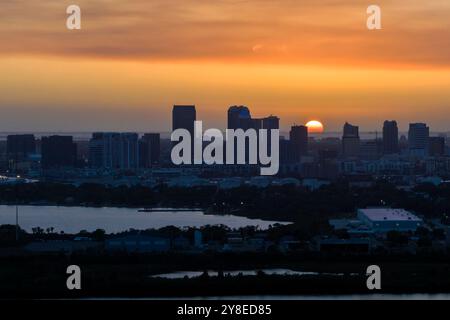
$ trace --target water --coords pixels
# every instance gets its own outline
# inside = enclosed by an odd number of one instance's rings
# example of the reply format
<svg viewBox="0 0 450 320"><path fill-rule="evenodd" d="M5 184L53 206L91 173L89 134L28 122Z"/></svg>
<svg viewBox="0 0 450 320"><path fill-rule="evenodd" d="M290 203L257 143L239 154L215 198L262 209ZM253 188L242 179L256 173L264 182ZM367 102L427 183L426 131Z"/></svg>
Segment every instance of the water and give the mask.
<svg viewBox="0 0 450 320"><path fill-rule="evenodd" d="M169 298L169 300L185 299L188 300L450 300L450 294L446 293L431 294L423 293L415 293L411 294L365 294L343 295L264 295L242 296L217 296L185 298ZM155 300L165 300L168 298L157 298ZM150 298L151 301L154 298Z"/></svg>
<svg viewBox="0 0 450 320"><path fill-rule="evenodd" d="M156 229L171 225L178 227L198 227L206 225L215 225L222 224L232 228L236 228L248 226L257 226L262 229L266 229L271 225L282 222L260 220L230 215L211 215L196 211L185 211L181 212L173 211L166 211L138 212L138 208L119 208L105 207L101 208L87 207L32 206L19 206L19 226L30 233L34 227L40 227L44 229L53 227L55 232L63 231L67 233L76 233L82 230L93 231L99 228L103 229L108 233L119 232L127 230L131 228L140 230L152 228ZM15 206L0 205L0 224L15 224Z"/></svg>
<svg viewBox="0 0 450 320"><path fill-rule="evenodd" d="M205 272L201 271L177 271L175 272L171 272L169 273L152 275L151 277L155 278L176 279L182 279L186 277L191 278L199 277ZM294 275L298 276L309 275L320 275L316 272L311 272L295 271L288 269L282 269L277 269L261 269L261 271L268 275ZM231 271L223 271L224 276L237 276L241 274L244 276L257 276L257 270L233 270ZM209 270L207 272L210 277L218 276L218 272ZM340 273L335 275L341 275Z"/></svg>
<svg viewBox="0 0 450 320"><path fill-rule="evenodd" d="M355 300L450 300L450 294L446 293L429 294L427 293L413 293L409 294L375 294L333 295L248 295L226 296L212 296L190 297L160 297L132 298L117 297L113 298L109 297L95 298L91 298L87 300L98 300L96 299L105 300L227 300L225 301L232 300L236 301L247 300L253 301L276 300L324 300L344 300L348 301Z"/></svg>

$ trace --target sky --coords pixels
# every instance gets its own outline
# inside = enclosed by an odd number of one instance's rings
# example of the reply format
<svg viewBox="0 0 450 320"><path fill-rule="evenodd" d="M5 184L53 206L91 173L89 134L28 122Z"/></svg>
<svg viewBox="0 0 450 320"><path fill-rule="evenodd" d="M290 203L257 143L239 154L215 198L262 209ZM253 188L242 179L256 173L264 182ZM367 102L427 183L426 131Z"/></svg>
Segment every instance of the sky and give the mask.
<svg viewBox="0 0 450 320"><path fill-rule="evenodd" d="M204 127L225 128L227 108L231 105L247 105L255 118L272 114L280 117L282 129L314 119L323 122L326 131L339 131L346 121L360 126L361 131L381 130L383 120L397 119L401 130L406 130L409 122L427 122L433 131L450 131L450 0L379 0L375 3L362 0L126 0L10 0L0 5L0 131L85 131L106 130L129 131L170 131L172 105L177 104L196 104L197 118L205 122ZM380 5L382 12L382 29L369 31L366 26L366 7L372 4ZM81 30L67 30L66 25L66 7L72 4L79 5L82 13Z"/></svg>

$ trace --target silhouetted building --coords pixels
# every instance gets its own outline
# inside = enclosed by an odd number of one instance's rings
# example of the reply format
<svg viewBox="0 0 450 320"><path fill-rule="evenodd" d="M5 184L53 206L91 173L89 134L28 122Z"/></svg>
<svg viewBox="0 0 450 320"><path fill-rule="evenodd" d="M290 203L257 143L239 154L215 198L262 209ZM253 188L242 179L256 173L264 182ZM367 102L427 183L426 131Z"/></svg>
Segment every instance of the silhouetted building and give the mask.
<svg viewBox="0 0 450 320"><path fill-rule="evenodd" d="M139 145L140 167L147 168L160 163L160 133L145 133L139 141Z"/></svg>
<svg viewBox="0 0 450 320"><path fill-rule="evenodd" d="M244 130L248 129L252 126L251 121L252 120L251 115L249 109L245 106L232 106L228 109L227 122L227 128L230 129L244 129Z"/></svg>
<svg viewBox="0 0 450 320"><path fill-rule="evenodd" d="M115 169L137 169L139 164L139 155L138 134L134 133L96 132L98 133L94 133L89 143L89 165L96 168Z"/></svg>
<svg viewBox="0 0 450 320"><path fill-rule="evenodd" d="M395 154L399 152L399 146L398 129L397 122L395 121L385 121L383 127L383 154Z"/></svg>
<svg viewBox="0 0 450 320"><path fill-rule="evenodd" d="M275 129L279 129L279 120L281 120L277 117L272 115L268 117L262 119L262 128L265 129L270 130Z"/></svg>
<svg viewBox="0 0 450 320"><path fill-rule="evenodd" d="M234 130L241 129L245 131L249 129L253 129L257 131L258 147L259 149L259 129L268 129L267 144L267 149L270 154L271 152L271 134L270 130L279 129L279 118L275 116L271 116L263 118L252 118L248 107L244 106L232 106L228 109L227 116L227 129L232 129ZM249 161L249 142L250 141L246 140L245 145L245 156L246 162ZM234 150L235 158L235 164L237 160L237 149L236 138L235 140Z"/></svg>
<svg viewBox="0 0 450 320"><path fill-rule="evenodd" d="M285 139L284 137L280 137L279 144L279 160L281 164L285 164L293 162L293 156L291 155L292 149L290 145L290 141Z"/></svg>
<svg viewBox="0 0 450 320"><path fill-rule="evenodd" d="M412 123L409 125L408 140L409 149L411 155L421 156L425 156L428 154L429 132L429 127L424 123Z"/></svg>
<svg viewBox="0 0 450 320"><path fill-rule="evenodd" d="M348 123L345 123L343 131L342 145L343 149L343 156L346 157L358 157L360 153L360 145L359 128L358 126L354 126Z"/></svg>
<svg viewBox="0 0 450 320"><path fill-rule="evenodd" d="M191 157L194 162L194 130L196 118L196 110L194 105L174 105L172 113L172 130L174 131L178 129L185 129L190 132L191 138ZM176 145L177 142L173 142L172 146Z"/></svg>
<svg viewBox="0 0 450 320"><path fill-rule="evenodd" d="M93 133L92 137L89 142L89 166L97 168L104 168L111 169L120 167L120 133L108 132L97 132Z"/></svg>
<svg viewBox="0 0 450 320"><path fill-rule="evenodd" d="M30 154L34 154L36 151L36 145L35 138L33 134L23 134L19 135L7 135L7 160L14 163L14 165L18 162L25 160Z"/></svg>
<svg viewBox="0 0 450 320"><path fill-rule="evenodd" d="M319 162L319 176L320 178L332 180L338 177L339 171L339 166L337 162L338 154L338 150L328 149L319 150L318 158Z"/></svg>
<svg viewBox="0 0 450 320"><path fill-rule="evenodd" d="M196 110L194 105L176 105L173 107L172 118L172 130L180 129L184 129L188 130L191 134L192 139L194 136L194 123L196 120Z"/></svg>
<svg viewBox="0 0 450 320"><path fill-rule="evenodd" d="M434 157L443 156L445 155L445 138L443 137L429 137L429 155Z"/></svg>
<svg viewBox="0 0 450 320"><path fill-rule="evenodd" d="M305 126L299 125L301 126L292 126L290 132L290 144L292 152L291 152L294 162L299 162L301 157L307 155L308 151L308 128Z"/></svg>
<svg viewBox="0 0 450 320"><path fill-rule="evenodd" d="M53 135L55 136L42 137L41 141L42 167L46 169L49 168L67 167L71 167L75 166L76 162L77 149L72 136L63 136Z"/></svg>
<svg viewBox="0 0 450 320"><path fill-rule="evenodd" d="M360 144L360 158L364 160L375 160L379 158L381 153L382 146L382 142L379 140L363 140Z"/></svg>
<svg viewBox="0 0 450 320"><path fill-rule="evenodd" d="M138 133L120 133L120 169L137 169L139 166L139 154Z"/></svg>
<svg viewBox="0 0 450 320"><path fill-rule="evenodd" d="M270 155L272 151L271 140L271 130L278 130L279 128L279 118L271 115L272 116L267 117L262 119L262 129L264 129L268 130L267 133L267 137L268 151Z"/></svg>

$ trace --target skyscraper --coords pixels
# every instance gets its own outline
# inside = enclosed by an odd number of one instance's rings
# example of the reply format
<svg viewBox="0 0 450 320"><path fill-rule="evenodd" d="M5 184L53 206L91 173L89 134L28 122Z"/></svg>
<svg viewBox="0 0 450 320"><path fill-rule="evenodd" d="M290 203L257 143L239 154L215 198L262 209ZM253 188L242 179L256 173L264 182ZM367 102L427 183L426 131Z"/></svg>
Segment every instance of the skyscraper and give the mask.
<svg viewBox="0 0 450 320"><path fill-rule="evenodd" d="M120 133L110 132L97 132L93 133L92 137L89 142L89 165L96 168L115 169L120 168Z"/></svg>
<svg viewBox="0 0 450 320"><path fill-rule="evenodd" d="M42 156L42 168L72 167L76 165L77 148L72 136L63 136L53 135L55 136L43 137L42 140L41 150Z"/></svg>
<svg viewBox="0 0 450 320"><path fill-rule="evenodd" d="M435 157L445 156L445 138L443 137L429 137L429 155Z"/></svg>
<svg viewBox="0 0 450 320"><path fill-rule="evenodd" d="M251 115L249 109L245 106L232 106L228 109L227 120L227 128L230 129L243 129L245 130L251 127Z"/></svg>
<svg viewBox="0 0 450 320"><path fill-rule="evenodd" d="M383 154L395 154L399 152L399 146L398 129L397 122L395 121L387 121L387 119L384 123L383 128Z"/></svg>
<svg viewBox="0 0 450 320"><path fill-rule="evenodd" d="M194 105L174 105L172 113L172 130L180 129L184 129L188 130L191 134L192 139L194 136L194 123L196 120L196 110Z"/></svg>
<svg viewBox="0 0 450 320"><path fill-rule="evenodd" d="M94 133L89 143L89 165L96 168L115 169L137 169L139 165L139 155L138 134L134 133L96 132L98 133Z"/></svg>
<svg viewBox="0 0 450 320"><path fill-rule="evenodd" d="M19 135L7 135L7 160L11 162L11 161L15 164L18 162L25 160L27 156L36 152L36 147L35 138L33 134L23 134Z"/></svg>
<svg viewBox="0 0 450 320"><path fill-rule="evenodd" d="M412 123L409 125L408 140L408 144L411 155L420 156L425 156L428 154L429 134L429 127L424 123Z"/></svg>
<svg viewBox="0 0 450 320"><path fill-rule="evenodd" d="M138 133L120 133L120 142L119 146L120 152L120 169L137 169L139 166L139 154Z"/></svg>
<svg viewBox="0 0 450 320"><path fill-rule="evenodd" d="M267 149L270 155L271 154L272 154L272 140L271 130L278 130L279 128L279 118L275 116L271 115L271 116L263 118L262 121L262 129L266 129L267 131Z"/></svg>
<svg viewBox="0 0 450 320"><path fill-rule="evenodd" d="M290 152L293 158L293 162L299 162L302 156L307 155L308 151L308 128L305 126L300 125L300 126L295 125L291 127L290 134L290 145L292 152Z"/></svg>
<svg viewBox="0 0 450 320"><path fill-rule="evenodd" d="M343 149L343 156L346 157L358 157L360 152L360 145L359 128L358 126L354 126L346 122L343 129L342 145Z"/></svg>
<svg viewBox="0 0 450 320"><path fill-rule="evenodd" d="M265 129L270 130L275 129L279 129L279 120L281 120L277 117L272 115L271 116L263 118L262 121L262 128Z"/></svg>
<svg viewBox="0 0 450 320"><path fill-rule="evenodd" d="M172 113L172 130L174 131L178 129L185 129L190 132L191 138L191 155L192 161L194 158L194 130L196 118L196 110L194 105L174 105ZM174 141L173 146L177 143Z"/></svg>
<svg viewBox="0 0 450 320"><path fill-rule="evenodd" d="M139 141L139 145L140 167L147 168L151 167L151 166L159 164L160 160L160 133L145 133Z"/></svg>

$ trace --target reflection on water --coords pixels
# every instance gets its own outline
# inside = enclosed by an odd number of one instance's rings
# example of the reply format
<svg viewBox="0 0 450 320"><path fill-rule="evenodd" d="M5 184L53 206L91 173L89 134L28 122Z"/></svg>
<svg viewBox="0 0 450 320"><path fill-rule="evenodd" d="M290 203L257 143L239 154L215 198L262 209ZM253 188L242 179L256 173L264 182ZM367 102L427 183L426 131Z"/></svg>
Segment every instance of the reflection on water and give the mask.
<svg viewBox="0 0 450 320"><path fill-rule="evenodd" d="M445 293L441 294L434 294L419 293L415 294L366 294L344 295L282 295L238 296L219 296L203 297L185 298L188 300L450 300L450 294ZM175 299L181 299L180 297Z"/></svg>
<svg viewBox="0 0 450 320"><path fill-rule="evenodd" d="M138 212L137 208L119 208L105 207L101 208L89 207L69 207L47 206L19 206L19 226L29 232L35 227L47 228L53 227L56 232L63 231L67 233L75 233L81 230L93 231L99 228L104 229L107 233L124 231L131 228L138 229L160 228L172 225L178 227L198 227L206 225L215 225L222 224L232 228L237 228L247 226L258 226L262 229L266 229L277 222L273 221L266 221L230 215L208 215L198 211L166 211ZM15 206L0 205L0 224L15 224Z"/></svg>
<svg viewBox="0 0 450 320"><path fill-rule="evenodd" d="M256 300L254 301L263 300L450 300L450 294L445 293L437 294L416 293L414 294L366 294L344 295L253 295L247 296L243 295L239 296L219 296L197 297L162 297L140 298L133 298L133 300L233 300L237 301L244 300ZM113 298L108 297L106 298L91 298L88 300L94 300L98 299L105 300L130 300L130 298L117 297Z"/></svg>
<svg viewBox="0 0 450 320"><path fill-rule="evenodd" d="M280 268L276 269L270 269L248 270L241 270L223 271L223 276L236 276L240 275L245 276L256 276L259 271L261 271L267 275L287 275L289 276L294 275L298 276L313 275L320 275L343 276L343 273L324 273L312 272L296 271L288 269L283 269ZM177 279L181 279L186 277L191 278L199 277L204 274L204 271L177 271L175 272L153 275L150 277L156 278ZM208 276L215 277L213 276L218 276L218 271L207 270ZM356 274L350 274L353 275L358 275Z"/></svg>

